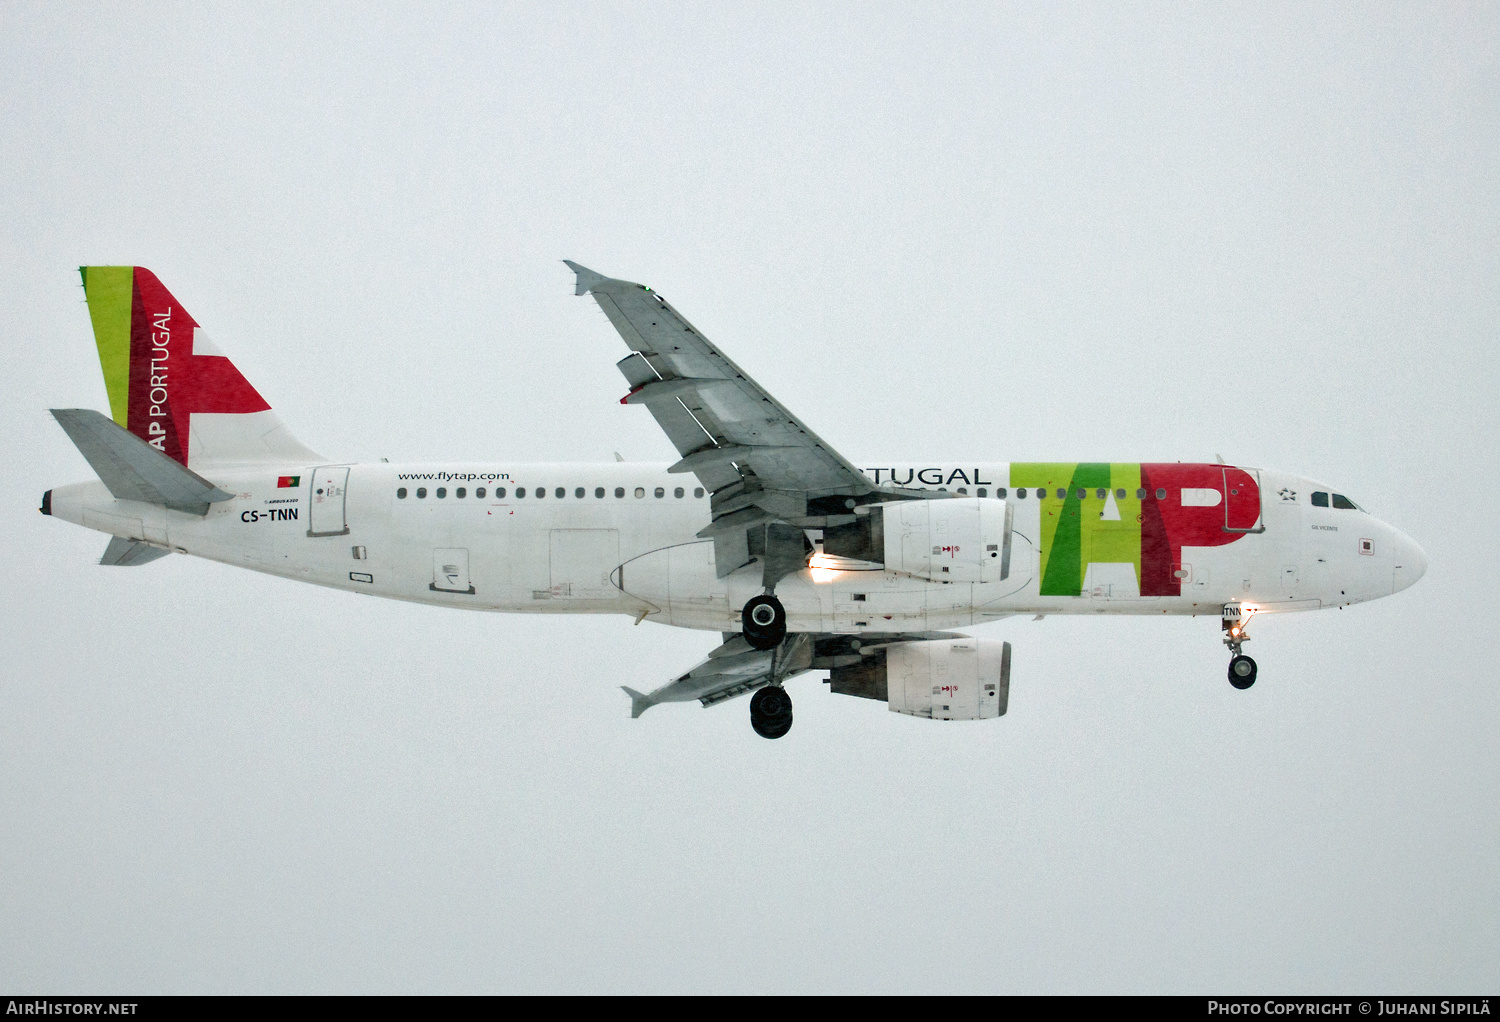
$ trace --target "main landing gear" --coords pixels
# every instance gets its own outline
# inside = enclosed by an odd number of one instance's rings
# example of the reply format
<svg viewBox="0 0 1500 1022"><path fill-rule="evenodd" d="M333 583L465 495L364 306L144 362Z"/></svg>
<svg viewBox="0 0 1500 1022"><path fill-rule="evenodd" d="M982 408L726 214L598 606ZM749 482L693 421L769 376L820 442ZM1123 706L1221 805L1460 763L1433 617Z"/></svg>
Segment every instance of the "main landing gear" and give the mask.
<svg viewBox="0 0 1500 1022"><path fill-rule="evenodd" d="M792 701L782 686L772 684L757 690L751 698L750 709L752 728L761 736L768 739L776 739L786 735L792 724Z"/></svg>
<svg viewBox="0 0 1500 1022"><path fill-rule="evenodd" d="M753 598L745 604L742 613L743 638L755 649L764 650L775 649L787 635L787 618L784 606L774 595L767 593Z"/></svg>
<svg viewBox="0 0 1500 1022"><path fill-rule="evenodd" d="M1242 644L1250 639L1246 633L1246 626L1254 611L1237 605L1226 605L1223 612L1222 627L1224 634L1223 641L1228 647L1232 655L1228 670L1228 679L1232 686L1241 690L1250 688L1256 681L1258 670L1256 662L1250 656L1242 654Z"/></svg>
<svg viewBox="0 0 1500 1022"><path fill-rule="evenodd" d="M765 685L754 693L750 702L751 724L756 733L765 738L776 739L786 735L792 724L792 702L780 683L800 649L808 640L806 635L796 635L787 640L787 615L783 605L772 593L768 592L748 600L742 611L743 639L756 650L771 651Z"/></svg>

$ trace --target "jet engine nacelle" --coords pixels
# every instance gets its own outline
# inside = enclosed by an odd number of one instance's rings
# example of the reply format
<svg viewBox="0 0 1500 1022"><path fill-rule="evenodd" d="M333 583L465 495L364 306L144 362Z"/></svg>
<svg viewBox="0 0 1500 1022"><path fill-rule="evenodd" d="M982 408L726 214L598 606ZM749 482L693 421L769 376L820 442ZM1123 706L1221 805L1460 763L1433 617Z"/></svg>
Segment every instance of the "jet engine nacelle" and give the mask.
<svg viewBox="0 0 1500 1022"><path fill-rule="evenodd" d="M1011 648L1008 642L970 638L902 643L888 648L886 654L888 705L891 711L935 719L970 720L998 717L1007 711Z"/></svg>
<svg viewBox="0 0 1500 1022"><path fill-rule="evenodd" d="M1009 577L1013 510L1007 501L975 498L900 501L878 505L883 522L884 569L937 582L999 582Z"/></svg>
<svg viewBox="0 0 1500 1022"><path fill-rule="evenodd" d="M832 665L830 682L833 693L887 701L890 711L935 719L983 719L1001 716L1007 711L1011 652L1009 642L968 638L902 642L849 658L857 662Z"/></svg>

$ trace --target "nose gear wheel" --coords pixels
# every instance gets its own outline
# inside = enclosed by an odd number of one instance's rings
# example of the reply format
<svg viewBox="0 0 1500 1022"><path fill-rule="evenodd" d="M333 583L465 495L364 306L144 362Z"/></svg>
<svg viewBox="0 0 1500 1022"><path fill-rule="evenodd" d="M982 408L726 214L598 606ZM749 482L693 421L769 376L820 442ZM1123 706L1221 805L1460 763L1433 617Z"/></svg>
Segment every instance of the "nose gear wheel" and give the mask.
<svg viewBox="0 0 1500 1022"><path fill-rule="evenodd" d="M1248 622L1255 612L1254 608L1249 608L1236 604L1228 604L1224 607L1222 620L1223 640L1232 655L1228 670L1228 679L1233 687L1242 690L1250 688L1255 682L1258 672L1257 664L1250 656L1242 654L1242 644L1250 639L1245 630Z"/></svg>

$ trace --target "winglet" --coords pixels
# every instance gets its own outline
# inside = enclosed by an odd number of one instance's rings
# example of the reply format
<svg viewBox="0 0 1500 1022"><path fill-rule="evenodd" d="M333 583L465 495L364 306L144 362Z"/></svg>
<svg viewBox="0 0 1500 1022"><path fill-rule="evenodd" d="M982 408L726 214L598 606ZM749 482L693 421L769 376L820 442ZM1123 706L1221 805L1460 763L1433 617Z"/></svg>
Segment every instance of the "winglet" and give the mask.
<svg viewBox="0 0 1500 1022"><path fill-rule="evenodd" d="M655 704L651 697L640 693L626 686L621 686L622 690L629 695L632 701L632 719L636 719L646 710Z"/></svg>
<svg viewBox="0 0 1500 1022"><path fill-rule="evenodd" d="M611 279L590 269L570 260L563 260L566 265L575 272L577 277L575 295L580 296L585 295L597 285Z"/></svg>

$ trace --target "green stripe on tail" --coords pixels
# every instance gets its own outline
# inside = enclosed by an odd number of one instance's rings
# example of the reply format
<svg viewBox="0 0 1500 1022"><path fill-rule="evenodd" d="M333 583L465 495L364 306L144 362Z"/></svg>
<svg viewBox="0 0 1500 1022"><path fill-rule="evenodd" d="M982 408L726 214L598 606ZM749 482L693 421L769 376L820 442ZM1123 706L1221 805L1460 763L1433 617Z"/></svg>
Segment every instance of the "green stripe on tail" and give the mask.
<svg viewBox="0 0 1500 1022"><path fill-rule="evenodd" d="M134 285L134 266L108 266L104 267L80 267L113 419L120 426L127 427L131 348L131 316Z"/></svg>

